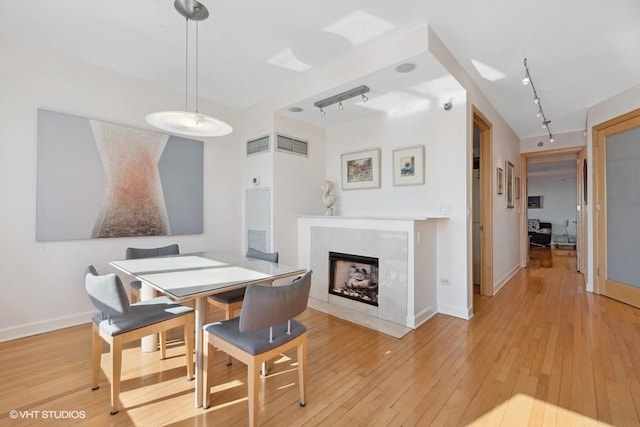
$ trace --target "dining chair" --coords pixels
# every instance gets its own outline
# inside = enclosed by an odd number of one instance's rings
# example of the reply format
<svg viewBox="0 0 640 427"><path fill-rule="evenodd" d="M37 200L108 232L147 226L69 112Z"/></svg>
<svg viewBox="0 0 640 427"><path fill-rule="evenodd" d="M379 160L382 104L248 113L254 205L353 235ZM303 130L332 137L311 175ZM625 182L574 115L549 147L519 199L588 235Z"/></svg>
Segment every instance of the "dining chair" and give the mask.
<svg viewBox="0 0 640 427"><path fill-rule="evenodd" d="M257 425L257 411L260 380L260 368L263 363L292 348L297 348L297 365L299 388L299 406L306 406L305 390L307 334L305 326L292 318L303 312L307 306L311 282L311 270L284 286L268 286L252 284L247 287L240 317L202 326L207 336L204 349L205 409L210 407L213 372L214 347L247 364L247 374L249 417L249 426Z"/></svg>
<svg viewBox="0 0 640 427"><path fill-rule="evenodd" d="M125 259L135 259L155 257L161 256L176 255L180 253L178 244L171 244L163 247L151 248L141 248L127 247L125 255ZM141 301L141 292L142 282L138 280L130 281L130 299L132 304ZM167 331L165 330L160 332L158 338L160 349L161 359L166 359L166 353ZM159 292L155 290L155 297L161 296Z"/></svg>
<svg viewBox="0 0 640 427"><path fill-rule="evenodd" d="M134 304L130 304L122 282L116 274L99 275L91 264L85 271L85 284L86 290L93 304L101 313L93 317L92 334L93 359L92 364L92 390L98 390L102 350L101 338L110 345L111 367L111 416L119 412L119 399L123 344L151 334L182 326L184 331L185 353L187 372L187 379L191 380L194 376L193 356L194 338L194 312L192 308L175 303L166 297L153 298Z"/></svg>
<svg viewBox="0 0 640 427"><path fill-rule="evenodd" d="M242 288L232 290L209 296L208 301L211 304L225 311L225 319L230 319L234 317L237 310L240 310L242 306L246 288ZM270 253L261 251L253 248L249 248L245 257L277 263L278 263L279 253L275 252ZM227 361L228 366L232 364L232 360L231 356L228 356Z"/></svg>
<svg viewBox="0 0 640 427"><path fill-rule="evenodd" d="M127 247L125 255L125 259L136 259L172 255L177 255L180 253L178 244L171 244L163 247L151 248L141 248ZM130 282L130 298L132 304L141 300L140 295L142 284L139 280Z"/></svg>

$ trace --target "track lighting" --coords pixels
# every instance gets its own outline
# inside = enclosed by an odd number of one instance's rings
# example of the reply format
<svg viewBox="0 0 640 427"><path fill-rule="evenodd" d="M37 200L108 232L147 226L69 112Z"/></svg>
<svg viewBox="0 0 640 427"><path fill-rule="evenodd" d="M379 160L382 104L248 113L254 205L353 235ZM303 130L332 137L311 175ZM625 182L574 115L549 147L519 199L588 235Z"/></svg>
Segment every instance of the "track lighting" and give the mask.
<svg viewBox="0 0 640 427"><path fill-rule="evenodd" d="M522 85L530 85L533 92L533 101L536 106L537 104L538 110L536 113L536 118L542 118L542 128L546 130L548 134L549 138L549 142L554 142L553 136L549 127L551 121L547 119L542 108L541 101L539 97L535 88L534 83L527 65L527 57L524 59L525 75L522 81Z"/></svg>
<svg viewBox="0 0 640 427"><path fill-rule="evenodd" d="M326 107L334 104L338 104L338 108L341 112L344 108L343 102L357 96L361 96L364 103L368 101L368 97L364 95L370 91L368 86L362 85L357 87L321 100L314 103L314 107L315 106L320 109L321 115L325 115L326 113L324 109Z"/></svg>

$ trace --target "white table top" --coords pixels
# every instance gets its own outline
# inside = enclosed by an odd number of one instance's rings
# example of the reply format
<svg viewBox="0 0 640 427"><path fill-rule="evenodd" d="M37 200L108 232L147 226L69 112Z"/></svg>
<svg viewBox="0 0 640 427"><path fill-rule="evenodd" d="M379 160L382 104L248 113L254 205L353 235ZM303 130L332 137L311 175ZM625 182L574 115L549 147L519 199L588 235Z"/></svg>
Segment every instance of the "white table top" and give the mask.
<svg viewBox="0 0 640 427"><path fill-rule="evenodd" d="M206 252L148 258L114 261L110 263L113 267L134 277L178 301L182 301L226 291L253 283L275 280L282 277L292 276L304 273L305 269L293 266L265 261L221 251L210 251Z"/></svg>

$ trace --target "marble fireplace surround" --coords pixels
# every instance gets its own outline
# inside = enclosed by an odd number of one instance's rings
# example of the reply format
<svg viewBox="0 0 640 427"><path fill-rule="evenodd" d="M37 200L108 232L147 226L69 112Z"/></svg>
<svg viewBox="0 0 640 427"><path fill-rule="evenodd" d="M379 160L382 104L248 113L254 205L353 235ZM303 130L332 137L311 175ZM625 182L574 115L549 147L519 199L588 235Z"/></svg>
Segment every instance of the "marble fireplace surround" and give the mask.
<svg viewBox="0 0 640 427"><path fill-rule="evenodd" d="M436 222L428 218L364 218L342 217L298 217L298 264L313 270L309 303L310 307L399 338L426 321L436 313ZM328 293L329 273L329 252L336 252L379 258L379 276L378 307Z"/></svg>

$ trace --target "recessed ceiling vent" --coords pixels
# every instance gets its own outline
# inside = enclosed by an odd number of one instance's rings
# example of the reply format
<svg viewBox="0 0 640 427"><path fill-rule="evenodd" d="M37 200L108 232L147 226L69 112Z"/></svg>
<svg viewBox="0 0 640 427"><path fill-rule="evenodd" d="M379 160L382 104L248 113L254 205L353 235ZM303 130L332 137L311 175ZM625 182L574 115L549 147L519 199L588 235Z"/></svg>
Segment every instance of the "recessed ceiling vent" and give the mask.
<svg viewBox="0 0 640 427"><path fill-rule="evenodd" d="M269 135L247 141L247 146L246 150L247 156L255 154L262 152L266 152L270 151L270 139Z"/></svg>
<svg viewBox="0 0 640 427"><path fill-rule="evenodd" d="M308 142L294 138L278 134L276 135L277 143L276 147L278 151L290 153L304 156L308 156Z"/></svg>

